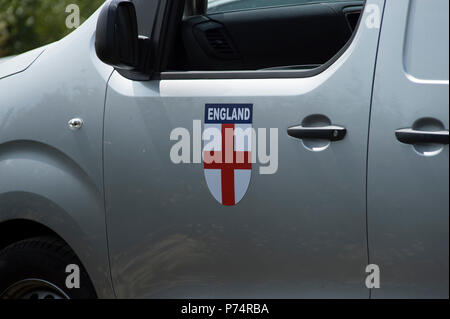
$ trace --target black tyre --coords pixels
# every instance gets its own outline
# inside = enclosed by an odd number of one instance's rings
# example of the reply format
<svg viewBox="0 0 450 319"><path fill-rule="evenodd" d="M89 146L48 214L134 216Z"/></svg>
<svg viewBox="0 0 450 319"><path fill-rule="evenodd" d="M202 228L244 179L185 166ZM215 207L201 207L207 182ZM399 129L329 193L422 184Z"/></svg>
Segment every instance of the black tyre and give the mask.
<svg viewBox="0 0 450 319"><path fill-rule="evenodd" d="M80 261L68 245L58 238L48 237L37 237L18 242L11 245L0 252L0 299L85 299L96 298L96 294L88 275L82 266ZM66 279L69 274L65 272L66 268L69 264L74 264L78 266L80 270L80 288L74 288L70 289L66 287Z"/></svg>

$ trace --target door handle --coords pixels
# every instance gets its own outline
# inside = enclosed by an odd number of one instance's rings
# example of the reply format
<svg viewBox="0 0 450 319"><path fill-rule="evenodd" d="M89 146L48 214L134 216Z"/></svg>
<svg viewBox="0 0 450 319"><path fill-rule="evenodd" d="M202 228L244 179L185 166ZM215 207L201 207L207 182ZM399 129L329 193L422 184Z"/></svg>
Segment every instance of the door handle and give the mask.
<svg viewBox="0 0 450 319"><path fill-rule="evenodd" d="M345 137L346 133L346 128L334 125L325 126L319 127L306 127L299 125L301 126L297 126L289 127L287 130L288 135L300 139L310 138L317 139L323 139L333 141L337 141L341 140Z"/></svg>
<svg viewBox="0 0 450 319"><path fill-rule="evenodd" d="M399 141L405 144L413 144L428 143L445 144L449 144L449 130L431 131L423 131L415 130L411 128L405 128L403 129L399 129L394 132L396 136Z"/></svg>

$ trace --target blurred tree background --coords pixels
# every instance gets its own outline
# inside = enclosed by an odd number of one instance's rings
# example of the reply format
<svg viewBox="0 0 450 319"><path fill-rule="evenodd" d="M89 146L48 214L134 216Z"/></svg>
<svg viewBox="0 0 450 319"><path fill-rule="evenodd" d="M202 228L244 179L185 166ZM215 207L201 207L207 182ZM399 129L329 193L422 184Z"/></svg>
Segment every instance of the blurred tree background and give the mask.
<svg viewBox="0 0 450 319"><path fill-rule="evenodd" d="M33 49L60 39L74 30L66 27L66 18L71 13L66 13L66 7L70 4L75 4L79 6L80 12L80 23L82 23L106 0L0 0L0 58L5 56L14 55Z"/></svg>

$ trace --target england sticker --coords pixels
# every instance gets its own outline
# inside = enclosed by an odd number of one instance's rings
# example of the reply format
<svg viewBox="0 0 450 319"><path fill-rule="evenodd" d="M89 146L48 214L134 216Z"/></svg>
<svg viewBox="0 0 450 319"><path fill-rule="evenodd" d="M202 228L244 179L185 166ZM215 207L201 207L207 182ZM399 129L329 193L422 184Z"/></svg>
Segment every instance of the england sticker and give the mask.
<svg viewBox="0 0 450 319"><path fill-rule="evenodd" d="M220 203L226 206L232 206L237 204L244 196L248 188L250 182L252 165L252 158L251 154L252 146L252 131L253 104L206 104L203 136L204 142L203 155L205 179L209 189L214 198Z"/></svg>

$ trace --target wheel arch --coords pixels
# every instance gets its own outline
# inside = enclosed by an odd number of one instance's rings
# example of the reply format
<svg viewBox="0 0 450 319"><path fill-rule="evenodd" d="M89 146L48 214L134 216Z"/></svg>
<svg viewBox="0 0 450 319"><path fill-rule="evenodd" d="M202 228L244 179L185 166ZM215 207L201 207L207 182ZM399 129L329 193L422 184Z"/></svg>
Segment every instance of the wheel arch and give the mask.
<svg viewBox="0 0 450 319"><path fill-rule="evenodd" d="M62 240L70 247L70 246L64 239L51 229L44 225L40 223L31 220L23 219L18 218L5 221L0 224L0 250L2 250L8 246L19 241L35 237L48 236L55 237Z"/></svg>
<svg viewBox="0 0 450 319"><path fill-rule="evenodd" d="M113 298L114 294L109 265L103 190L98 188L87 173L73 160L69 156L50 146L36 141L19 140L0 144L0 248L15 241L39 235L55 235L67 243L79 259L89 275L97 294L101 298Z"/></svg>

